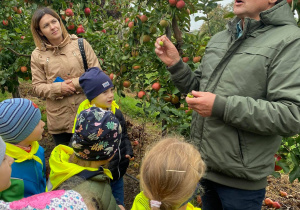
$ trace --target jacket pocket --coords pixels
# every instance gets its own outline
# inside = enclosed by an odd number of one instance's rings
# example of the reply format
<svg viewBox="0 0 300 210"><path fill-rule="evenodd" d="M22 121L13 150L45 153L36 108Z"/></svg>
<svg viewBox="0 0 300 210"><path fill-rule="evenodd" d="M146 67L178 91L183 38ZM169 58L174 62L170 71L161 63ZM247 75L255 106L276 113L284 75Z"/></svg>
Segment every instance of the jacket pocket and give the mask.
<svg viewBox="0 0 300 210"><path fill-rule="evenodd" d="M246 141L243 135L243 132L241 130L237 129L238 138L239 144L239 150L241 161L241 162L245 168L247 166L248 162L247 146Z"/></svg>

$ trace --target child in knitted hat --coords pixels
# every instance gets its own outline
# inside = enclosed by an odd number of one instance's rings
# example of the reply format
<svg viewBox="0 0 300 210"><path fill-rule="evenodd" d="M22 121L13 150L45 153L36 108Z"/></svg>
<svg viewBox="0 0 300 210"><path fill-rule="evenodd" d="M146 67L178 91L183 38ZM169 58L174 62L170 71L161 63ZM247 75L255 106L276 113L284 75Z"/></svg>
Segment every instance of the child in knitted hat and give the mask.
<svg viewBox="0 0 300 210"><path fill-rule="evenodd" d="M122 130L119 121L111 111L107 111L96 107L91 107L91 108L84 110L79 114L74 133L71 139L71 144L72 148L64 145L59 145L55 147L50 156L49 162L51 170L47 186L47 190L49 191L57 189L62 189L66 190L73 189L81 194L87 192L91 194L90 199L94 201L99 208L95 209L119 209L113 196L110 188L109 181L112 176L110 170L105 168L109 161L117 154L120 142Z"/></svg>
<svg viewBox="0 0 300 210"><path fill-rule="evenodd" d="M35 195L16 201L11 202L7 202L0 200L0 209L23 209L21 210L44 209L46 210L51 209L79 209L83 210L92 209L96 209L93 205L88 205L92 203L84 202L83 200L88 200L89 196L86 196L87 199L84 199L78 192L71 190L66 191L64 190L60 190L58 191L54 191L46 193L42 193ZM11 180L10 182L12 168L11 167L14 162L13 158L5 154L6 150L6 145L3 141L1 137L0 138L0 193L5 190L9 188L11 184ZM89 207L94 207L94 208L87 208Z"/></svg>
<svg viewBox="0 0 300 210"><path fill-rule="evenodd" d="M121 111L120 111L118 106L114 100L114 87L112 82L110 78L102 71L98 67L94 67L89 69L79 78L79 82L88 100L83 101L80 105L76 116L74 125L78 119L78 115L82 110L87 109L94 106L107 110L111 110L116 117L119 121L122 127L122 135L121 142L119 146L119 152L115 154L115 155L109 164L109 169L111 170L113 178L111 185L113 194L119 205L124 205L124 190L123 177L128 167L130 159L133 159L133 153L130 141L129 140L126 127L126 123ZM73 128L73 132L74 134L75 125Z"/></svg>
<svg viewBox="0 0 300 210"><path fill-rule="evenodd" d="M0 103L0 135L6 144L6 154L16 160L12 165L11 182L10 188L0 193L0 200L9 201L19 200L21 198L44 192L46 187L46 169L44 153L44 149L39 145L38 141L42 139L42 134L44 130L45 123L41 119L41 114L39 108L30 100L22 98L6 99Z"/></svg>

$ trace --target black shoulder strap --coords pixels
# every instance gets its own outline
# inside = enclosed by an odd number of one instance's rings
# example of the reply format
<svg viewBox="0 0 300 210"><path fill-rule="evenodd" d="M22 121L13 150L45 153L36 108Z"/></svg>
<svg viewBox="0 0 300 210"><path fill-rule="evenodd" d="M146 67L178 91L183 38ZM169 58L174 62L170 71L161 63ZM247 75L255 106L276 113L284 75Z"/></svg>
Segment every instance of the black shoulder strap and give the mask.
<svg viewBox="0 0 300 210"><path fill-rule="evenodd" d="M84 47L83 38L78 38L78 43L82 58L84 66L85 72L88 68L85 52Z"/></svg>

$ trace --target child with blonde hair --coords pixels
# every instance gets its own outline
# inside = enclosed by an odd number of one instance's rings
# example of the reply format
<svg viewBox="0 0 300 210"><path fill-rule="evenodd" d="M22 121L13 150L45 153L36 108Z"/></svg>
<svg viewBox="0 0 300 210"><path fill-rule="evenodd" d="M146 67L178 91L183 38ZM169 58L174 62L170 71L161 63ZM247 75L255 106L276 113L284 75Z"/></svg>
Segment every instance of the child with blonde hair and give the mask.
<svg viewBox="0 0 300 210"><path fill-rule="evenodd" d="M199 181L203 175L205 170L205 165L198 150L192 145L183 141L178 138L166 138L155 144L145 156L142 163L140 175L140 186L143 191L136 196L131 210L160 210L178 209L183 210L193 210L200 209L194 207L191 203L187 202L192 196L197 188Z"/></svg>

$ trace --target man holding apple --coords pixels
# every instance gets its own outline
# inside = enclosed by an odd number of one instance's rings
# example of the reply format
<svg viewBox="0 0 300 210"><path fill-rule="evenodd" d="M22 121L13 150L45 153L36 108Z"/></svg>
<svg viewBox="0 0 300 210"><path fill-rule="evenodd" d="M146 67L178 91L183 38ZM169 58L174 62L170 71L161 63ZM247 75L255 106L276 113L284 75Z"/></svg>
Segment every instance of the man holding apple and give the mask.
<svg viewBox="0 0 300 210"><path fill-rule="evenodd" d="M300 132L300 63L298 59L300 55L300 32L290 8L285 0L234 0L234 13L238 16L228 23L228 29L213 36L207 46L205 54L198 69L193 72L188 65L182 61L176 48L166 36L159 37L155 43L157 56L165 63L177 88L183 93L191 92L194 98L185 98L189 106L194 110L191 128L191 142L198 147L207 166L207 173L201 181L204 192L202 196L203 210L234 209L261 209L267 183L267 176L274 171L274 156L280 145L282 136L291 136ZM163 45L158 44L162 41Z"/></svg>

